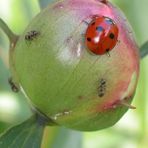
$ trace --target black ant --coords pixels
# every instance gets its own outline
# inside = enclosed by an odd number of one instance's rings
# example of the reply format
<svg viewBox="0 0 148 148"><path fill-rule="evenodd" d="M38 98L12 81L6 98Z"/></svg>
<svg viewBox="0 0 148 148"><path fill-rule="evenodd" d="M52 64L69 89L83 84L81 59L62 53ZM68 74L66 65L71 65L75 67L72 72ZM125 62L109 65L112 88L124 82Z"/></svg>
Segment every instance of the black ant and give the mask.
<svg viewBox="0 0 148 148"><path fill-rule="evenodd" d="M13 78L9 78L8 80L8 84L9 83L11 88L13 92L18 92L19 90L19 89L15 84L12 79Z"/></svg>
<svg viewBox="0 0 148 148"><path fill-rule="evenodd" d="M25 35L25 40L31 41L39 35L39 32L38 32L34 30L33 30L29 32Z"/></svg>
<svg viewBox="0 0 148 148"><path fill-rule="evenodd" d="M105 95L106 89L106 80L104 79L100 79L99 84L98 91L98 95L99 97L103 97Z"/></svg>

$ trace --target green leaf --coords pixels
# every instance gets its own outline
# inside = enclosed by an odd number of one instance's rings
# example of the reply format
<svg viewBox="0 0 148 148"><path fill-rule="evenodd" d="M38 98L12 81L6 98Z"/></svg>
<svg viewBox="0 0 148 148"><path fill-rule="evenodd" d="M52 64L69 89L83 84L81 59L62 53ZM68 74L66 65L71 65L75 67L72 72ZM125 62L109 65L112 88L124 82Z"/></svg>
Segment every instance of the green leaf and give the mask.
<svg viewBox="0 0 148 148"><path fill-rule="evenodd" d="M45 121L43 121L39 116L35 116L35 115L31 117L31 118L24 122L10 129L4 134L0 136L0 148L33 148L40 148L43 134L44 129L45 125Z"/></svg>
<svg viewBox="0 0 148 148"><path fill-rule="evenodd" d="M44 8L50 3L58 1L59 0L38 0L39 2L40 8L43 9Z"/></svg>
<svg viewBox="0 0 148 148"><path fill-rule="evenodd" d="M143 58L147 56L148 54L148 41L146 42L141 46L140 51L140 57Z"/></svg>
<svg viewBox="0 0 148 148"><path fill-rule="evenodd" d="M0 133L1 133L9 127L9 124L4 122L0 120Z"/></svg>

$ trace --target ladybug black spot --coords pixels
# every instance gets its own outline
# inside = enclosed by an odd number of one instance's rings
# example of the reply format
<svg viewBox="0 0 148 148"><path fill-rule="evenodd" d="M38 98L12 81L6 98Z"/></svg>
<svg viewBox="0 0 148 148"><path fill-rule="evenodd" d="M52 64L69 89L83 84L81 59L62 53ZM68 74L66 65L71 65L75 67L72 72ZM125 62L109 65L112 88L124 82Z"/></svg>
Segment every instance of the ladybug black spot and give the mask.
<svg viewBox="0 0 148 148"><path fill-rule="evenodd" d="M103 31L104 30L102 26L98 26L97 28L96 26L96 30L99 32Z"/></svg>
<svg viewBox="0 0 148 148"><path fill-rule="evenodd" d="M110 33L109 37L111 38L109 39L114 39L115 35L112 33Z"/></svg>
<svg viewBox="0 0 148 148"><path fill-rule="evenodd" d="M88 37L87 40L88 41L90 42L91 40L92 39Z"/></svg>

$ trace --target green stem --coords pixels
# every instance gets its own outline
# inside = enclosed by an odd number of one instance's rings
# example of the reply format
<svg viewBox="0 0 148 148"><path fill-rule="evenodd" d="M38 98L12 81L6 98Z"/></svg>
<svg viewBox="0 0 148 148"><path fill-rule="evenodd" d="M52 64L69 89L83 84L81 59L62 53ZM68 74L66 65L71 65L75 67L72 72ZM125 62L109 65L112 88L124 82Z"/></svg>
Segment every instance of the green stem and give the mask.
<svg viewBox="0 0 148 148"><path fill-rule="evenodd" d="M53 126L57 126L57 125L53 120L48 117L38 109L33 107L33 105L31 108L32 110L35 114L37 118L38 123L42 125L43 124Z"/></svg>
<svg viewBox="0 0 148 148"><path fill-rule="evenodd" d="M140 51L140 55L141 59L147 56L148 54L148 41L146 42L141 46Z"/></svg>
<svg viewBox="0 0 148 148"><path fill-rule="evenodd" d="M13 52L16 45L17 41L19 37L19 36L13 33L5 22L0 18L0 29L2 29L2 31L6 34L8 38L10 43L9 44L9 65L7 64L9 67L11 72L14 73L15 73L15 67L14 69L14 71L12 67L14 67L13 57ZM14 76L14 83L16 83L15 86L17 86L19 89L17 82L19 81L16 81L17 79L13 73L12 76L13 78ZM13 70L14 72L12 72Z"/></svg>
<svg viewBox="0 0 148 148"><path fill-rule="evenodd" d="M11 43L15 43L18 38L18 36L13 33L4 21L0 18L0 27L8 37L11 45Z"/></svg>
<svg viewBox="0 0 148 148"><path fill-rule="evenodd" d="M59 1L61 0L38 0L40 8L43 9L51 3L54 2Z"/></svg>

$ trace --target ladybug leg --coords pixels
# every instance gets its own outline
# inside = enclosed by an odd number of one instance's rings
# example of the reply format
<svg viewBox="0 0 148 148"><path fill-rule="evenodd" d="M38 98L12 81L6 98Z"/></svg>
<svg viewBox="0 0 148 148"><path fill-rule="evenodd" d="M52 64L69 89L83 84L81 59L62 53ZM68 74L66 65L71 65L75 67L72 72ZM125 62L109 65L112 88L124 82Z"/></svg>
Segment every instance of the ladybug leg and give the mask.
<svg viewBox="0 0 148 148"><path fill-rule="evenodd" d="M106 0L101 0L102 3L107 4L108 1Z"/></svg>
<svg viewBox="0 0 148 148"><path fill-rule="evenodd" d="M99 17L99 15L97 14L95 14L90 16L92 17L90 18L95 19Z"/></svg>
<svg viewBox="0 0 148 148"><path fill-rule="evenodd" d="M106 52L107 56L110 57L110 53L108 52Z"/></svg>
<svg viewBox="0 0 148 148"><path fill-rule="evenodd" d="M84 20L82 22L84 22L86 25L89 25L91 21L95 20L97 18L100 16L96 14L93 14L87 17L86 19L88 19L88 21ZM89 21L89 22L88 22Z"/></svg>
<svg viewBox="0 0 148 148"><path fill-rule="evenodd" d="M84 37L85 35L85 33L80 34Z"/></svg>
<svg viewBox="0 0 148 148"><path fill-rule="evenodd" d="M108 48L106 51L106 54L109 58L110 56L110 54Z"/></svg>
<svg viewBox="0 0 148 148"><path fill-rule="evenodd" d="M83 22L87 25L88 25L90 24L86 21L85 20L81 21Z"/></svg>

